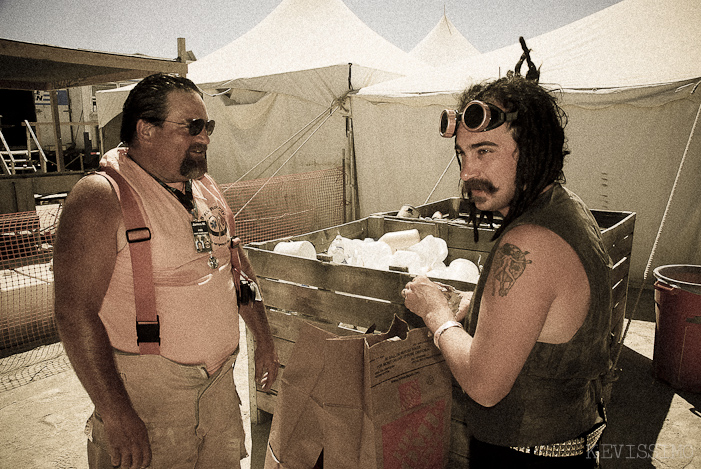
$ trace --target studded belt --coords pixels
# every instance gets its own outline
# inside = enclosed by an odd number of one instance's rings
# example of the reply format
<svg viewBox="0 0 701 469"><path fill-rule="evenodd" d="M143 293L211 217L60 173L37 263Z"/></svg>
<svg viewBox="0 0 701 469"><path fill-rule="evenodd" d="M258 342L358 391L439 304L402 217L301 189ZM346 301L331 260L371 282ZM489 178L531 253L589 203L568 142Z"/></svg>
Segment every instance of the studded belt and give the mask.
<svg viewBox="0 0 701 469"><path fill-rule="evenodd" d="M606 426L606 422L600 422L591 432L584 436L569 440L565 442L547 445L543 445L531 447L511 447L511 449L524 453L531 454L538 456L553 457L565 457L578 456L587 453L595 446Z"/></svg>

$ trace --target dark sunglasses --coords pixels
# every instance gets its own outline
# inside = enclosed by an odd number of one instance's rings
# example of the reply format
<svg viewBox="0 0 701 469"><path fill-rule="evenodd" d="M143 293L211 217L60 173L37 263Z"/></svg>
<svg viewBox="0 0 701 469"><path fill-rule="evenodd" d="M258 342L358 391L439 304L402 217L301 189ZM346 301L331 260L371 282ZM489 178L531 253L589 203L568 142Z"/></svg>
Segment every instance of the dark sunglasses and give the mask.
<svg viewBox="0 0 701 469"><path fill-rule="evenodd" d="M213 120L206 121L203 119L193 119L188 122L174 122L176 121L163 120L163 122L168 122L180 125L188 126L189 135L194 136L200 135L201 131L206 128L207 135L210 136L213 132L215 125L215 121Z"/></svg>
<svg viewBox="0 0 701 469"><path fill-rule="evenodd" d="M463 111L459 112L455 110L444 110L441 115L440 131L441 137L450 138L454 136L457 128L458 123L462 123L467 130L471 132L479 132L492 130L507 122L514 121L517 117L517 112L506 113L496 106L490 103L486 103L478 100L473 100L467 104Z"/></svg>

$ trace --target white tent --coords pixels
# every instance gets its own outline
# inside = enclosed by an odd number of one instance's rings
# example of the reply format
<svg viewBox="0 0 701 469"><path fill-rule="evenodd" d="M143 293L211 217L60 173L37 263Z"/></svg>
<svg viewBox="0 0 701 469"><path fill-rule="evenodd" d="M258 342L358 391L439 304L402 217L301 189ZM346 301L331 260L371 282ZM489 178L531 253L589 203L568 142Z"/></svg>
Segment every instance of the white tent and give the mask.
<svg viewBox="0 0 701 469"><path fill-rule="evenodd" d="M416 71L422 64L380 36L368 27L339 0L283 0L280 5L255 27L234 41L191 65L188 77L205 88L236 88L272 92L295 96L326 106L349 90L349 85L357 89ZM349 63L354 65L349 75Z"/></svg>
<svg viewBox="0 0 701 469"><path fill-rule="evenodd" d="M474 47L460 32L448 18L445 13L436 25L409 53L409 55L435 67L454 63L480 54L479 50Z"/></svg>
<svg viewBox="0 0 701 469"><path fill-rule="evenodd" d="M290 154L314 132L313 136L280 174L287 174L340 165L344 152L349 155L344 104L347 92L414 72L431 68L390 43L369 28L339 0L283 0L280 4L254 28L220 49L189 65L188 77L211 95L205 99L210 117L218 122L210 147L210 171L219 182L233 182L280 146ZM97 108L105 111L105 119L109 120L118 112L125 97L103 92ZM270 175L283 162L278 151L278 162L267 161L245 179ZM287 143L288 139L311 122L310 127ZM339 110L329 119L329 114L338 106Z"/></svg>
<svg viewBox="0 0 701 469"><path fill-rule="evenodd" d="M701 103L701 90L696 89L701 77L701 4L695 0L626 0L552 32L526 40L535 63L541 66L541 84L562 90L563 105L569 117L567 132L571 152L564 169L569 185L594 209L634 211L638 213L632 264L633 279L640 281L683 156L687 155L653 265L680 263L701 263L701 205L696 202L701 171L701 132L694 127ZM522 52L517 44L432 71L365 88L353 98L359 178L361 215L395 208L407 203L422 205L451 157L453 140L438 137L438 117L443 108L454 106L457 94L471 82L502 76L514 67ZM458 166L453 164L431 200L457 195Z"/></svg>

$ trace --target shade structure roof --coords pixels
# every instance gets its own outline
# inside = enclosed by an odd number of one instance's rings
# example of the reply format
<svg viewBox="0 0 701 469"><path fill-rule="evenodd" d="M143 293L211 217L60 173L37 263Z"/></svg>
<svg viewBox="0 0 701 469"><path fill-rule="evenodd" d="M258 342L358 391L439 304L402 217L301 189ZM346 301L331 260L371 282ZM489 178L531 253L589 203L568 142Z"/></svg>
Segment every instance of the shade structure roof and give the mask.
<svg viewBox="0 0 701 469"><path fill-rule="evenodd" d="M119 54L81 49L66 48L55 46L0 39L0 88L34 90L48 90L104 83L145 77L156 72L187 74L188 65L175 59L156 58L138 55Z"/></svg>

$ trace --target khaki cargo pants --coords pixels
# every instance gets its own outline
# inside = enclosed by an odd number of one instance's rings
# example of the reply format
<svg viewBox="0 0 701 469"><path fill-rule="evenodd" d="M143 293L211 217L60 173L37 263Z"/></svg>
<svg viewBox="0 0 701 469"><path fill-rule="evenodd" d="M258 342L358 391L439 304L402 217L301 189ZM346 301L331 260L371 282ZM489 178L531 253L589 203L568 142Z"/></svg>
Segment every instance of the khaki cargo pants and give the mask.
<svg viewBox="0 0 701 469"><path fill-rule="evenodd" d="M183 469L240 468L240 459L247 456L245 448L245 435L239 407L240 402L234 383L232 368L239 349L214 375L209 376L204 367L181 365L157 355L135 355L115 351L116 364L136 411L147 426L153 457L150 469ZM97 413L93 413L85 427L88 438L88 460L90 469L112 469L103 423Z"/></svg>

